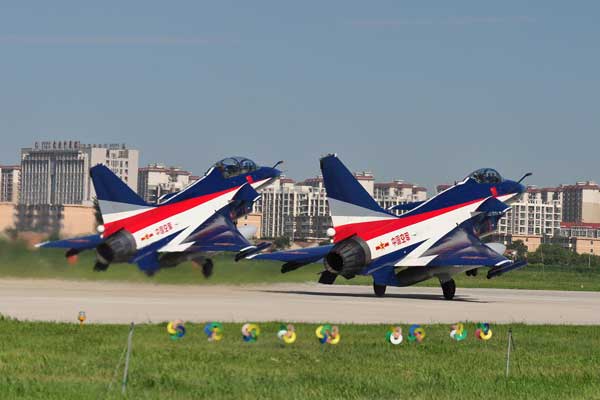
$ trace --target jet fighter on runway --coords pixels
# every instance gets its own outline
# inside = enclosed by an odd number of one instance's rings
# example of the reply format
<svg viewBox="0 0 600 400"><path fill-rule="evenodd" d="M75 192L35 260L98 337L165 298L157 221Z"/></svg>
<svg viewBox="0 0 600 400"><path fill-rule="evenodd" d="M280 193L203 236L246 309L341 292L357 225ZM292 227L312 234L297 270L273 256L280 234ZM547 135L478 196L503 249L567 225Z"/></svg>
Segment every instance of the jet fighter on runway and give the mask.
<svg viewBox="0 0 600 400"><path fill-rule="evenodd" d="M148 275L152 275L160 269L175 266L185 261L192 261L201 265L203 273L207 278L212 273L213 262L206 255L212 252L229 251L238 252L239 257L251 254L265 248L269 243L262 243L256 246L251 245L236 227L233 221L249 212L253 204L260 196L255 190L267 184L281 174L275 167L259 167L249 159L236 157L224 159L212 166L202 178L180 191L161 197L156 204L148 204L133 191L104 165L96 165L90 171L104 225L99 226L99 234L70 239L41 243L37 247L48 248L67 248L66 257L72 257L85 250L96 249L97 259L94 270L105 271L111 263L127 262L134 263Z"/></svg>
<svg viewBox="0 0 600 400"><path fill-rule="evenodd" d="M494 231L498 221L510 208L505 202L518 196L526 189L521 183L527 174L517 182L503 179L494 169L478 170L453 186L424 202L403 204L394 208L407 211L399 216L381 208L335 155L329 155L321 159L320 164L333 224L327 234L333 238L333 244L310 248L249 255L248 259L265 259L283 261L282 274L323 259L324 267L319 279L319 283L332 284L339 275L349 280L357 275L372 275L375 295L383 297L387 286L408 286L435 277L439 279L445 299L453 299L456 288L453 275L463 272L474 275L479 267L489 268L487 276L491 278L524 266L525 262L513 262L502 255L506 247L500 243L484 244L479 238Z"/></svg>

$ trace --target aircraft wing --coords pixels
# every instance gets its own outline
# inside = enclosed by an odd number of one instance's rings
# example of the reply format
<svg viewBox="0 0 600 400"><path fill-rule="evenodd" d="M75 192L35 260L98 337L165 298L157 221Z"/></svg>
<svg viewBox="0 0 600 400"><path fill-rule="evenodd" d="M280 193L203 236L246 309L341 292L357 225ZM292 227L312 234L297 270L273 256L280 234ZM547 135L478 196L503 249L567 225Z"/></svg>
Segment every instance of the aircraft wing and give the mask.
<svg viewBox="0 0 600 400"><path fill-rule="evenodd" d="M497 252L491 247L483 243L473 234L462 228L457 228L426 252L423 256L436 256L427 264L430 266L443 266L462 265L484 266L493 267L511 263L513 262Z"/></svg>
<svg viewBox="0 0 600 400"><path fill-rule="evenodd" d="M234 252L258 248L250 243L244 234L240 231L229 217L220 213L216 214L196 229L182 244L189 244L185 251L190 252L230 251ZM261 248L265 248L263 244L260 244ZM254 233L252 230L245 233Z"/></svg>
<svg viewBox="0 0 600 400"><path fill-rule="evenodd" d="M90 235L76 238L45 242L37 244L36 243L36 247L41 248L64 248L78 250L80 251L95 248L104 241L99 234L93 234L95 235Z"/></svg>
<svg viewBox="0 0 600 400"><path fill-rule="evenodd" d="M441 253L428 264L431 266L465 265L482 266L488 266L490 267L502 265L506 263L511 263L511 261L488 247L484 244L479 244L481 245L472 246L454 251Z"/></svg>

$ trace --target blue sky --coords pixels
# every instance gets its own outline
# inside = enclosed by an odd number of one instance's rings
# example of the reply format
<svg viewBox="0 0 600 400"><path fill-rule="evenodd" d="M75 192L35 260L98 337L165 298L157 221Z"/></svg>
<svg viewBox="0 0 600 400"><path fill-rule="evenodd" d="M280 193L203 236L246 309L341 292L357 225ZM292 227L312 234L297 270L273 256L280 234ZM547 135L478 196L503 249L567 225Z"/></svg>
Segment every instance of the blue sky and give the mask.
<svg viewBox="0 0 600 400"><path fill-rule="evenodd" d="M167 162L201 174L213 161L232 154L246 155L265 165L284 158L287 175L301 179L318 173L318 156L336 151L352 170L372 170L379 179L399 178L429 186L454 180L481 166L494 166L505 176L517 178L525 171L534 171L530 183L549 185L587 179L600 180L598 153L600 146L600 23L600 2L569 2L475 1L437 2L367 1L239 2L164 1L90 2L73 1L25 2L4 3L0 15L0 129L0 163L17 163L19 149L39 140L60 139L92 143L125 142L142 150L142 162Z"/></svg>

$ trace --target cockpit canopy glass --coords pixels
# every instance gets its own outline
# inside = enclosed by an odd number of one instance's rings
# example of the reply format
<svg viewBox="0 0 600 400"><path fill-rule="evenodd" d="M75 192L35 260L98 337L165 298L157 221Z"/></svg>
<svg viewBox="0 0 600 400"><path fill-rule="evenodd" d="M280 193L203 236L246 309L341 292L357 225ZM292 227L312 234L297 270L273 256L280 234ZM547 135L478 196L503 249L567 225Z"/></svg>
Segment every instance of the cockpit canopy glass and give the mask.
<svg viewBox="0 0 600 400"><path fill-rule="evenodd" d="M256 164L251 160L243 157L230 157L222 160L214 164L213 167L220 170L225 178L228 178L243 174L249 173L255 171L257 168Z"/></svg>
<svg viewBox="0 0 600 400"><path fill-rule="evenodd" d="M483 168L473 172L469 177L473 179L478 183L483 183L494 184L502 182L503 180L502 176L495 170L490 168Z"/></svg>

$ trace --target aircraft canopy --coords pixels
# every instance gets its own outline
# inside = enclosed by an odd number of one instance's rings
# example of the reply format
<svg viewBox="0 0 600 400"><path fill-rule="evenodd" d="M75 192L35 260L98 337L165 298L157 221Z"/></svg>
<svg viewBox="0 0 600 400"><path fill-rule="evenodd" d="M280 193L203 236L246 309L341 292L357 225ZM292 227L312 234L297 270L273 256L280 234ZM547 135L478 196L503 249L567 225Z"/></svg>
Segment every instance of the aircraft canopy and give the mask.
<svg viewBox="0 0 600 400"><path fill-rule="evenodd" d="M258 168L256 164L251 160L247 158L243 157L230 157L219 161L213 165L213 167L220 170L225 178L229 178L237 175L249 173L254 171Z"/></svg>
<svg viewBox="0 0 600 400"><path fill-rule="evenodd" d="M502 182L503 180L502 176L494 169L490 168L483 168L475 171L468 176L473 179L478 183L484 183L493 184Z"/></svg>

